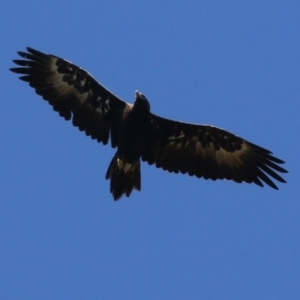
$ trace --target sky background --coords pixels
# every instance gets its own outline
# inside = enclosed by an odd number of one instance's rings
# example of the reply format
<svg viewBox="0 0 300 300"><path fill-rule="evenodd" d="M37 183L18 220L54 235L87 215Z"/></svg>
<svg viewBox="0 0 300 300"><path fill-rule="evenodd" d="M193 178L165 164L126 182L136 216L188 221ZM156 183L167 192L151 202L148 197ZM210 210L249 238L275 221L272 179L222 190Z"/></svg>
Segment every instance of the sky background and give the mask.
<svg viewBox="0 0 300 300"><path fill-rule="evenodd" d="M4 1L0 1L0 79L1 94L0 125L0 295L1 299L276 299L300 299L300 197L299 193L300 65L300 1L108 1ZM272 151L274 155L286 161L285 167L290 173L284 174L287 184L278 184L279 192L267 187L223 181L216 182L167 173L142 163L142 190L115 203L109 191L109 183L104 177L115 150L93 141L61 118L26 84L8 70L17 56L16 51L24 51L26 45L67 59L89 71L94 77L124 100L133 102L135 89L140 90L149 99L153 113L172 119L195 123L211 124L223 128Z"/></svg>

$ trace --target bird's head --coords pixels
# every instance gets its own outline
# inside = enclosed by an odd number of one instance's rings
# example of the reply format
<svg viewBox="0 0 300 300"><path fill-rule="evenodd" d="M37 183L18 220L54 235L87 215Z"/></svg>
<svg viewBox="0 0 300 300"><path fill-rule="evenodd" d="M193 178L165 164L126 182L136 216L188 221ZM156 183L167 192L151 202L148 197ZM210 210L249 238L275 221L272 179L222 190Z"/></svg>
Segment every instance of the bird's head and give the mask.
<svg viewBox="0 0 300 300"><path fill-rule="evenodd" d="M150 110L150 105L147 99L143 94L136 90L135 93L135 100L134 107L139 110L147 112L151 111Z"/></svg>

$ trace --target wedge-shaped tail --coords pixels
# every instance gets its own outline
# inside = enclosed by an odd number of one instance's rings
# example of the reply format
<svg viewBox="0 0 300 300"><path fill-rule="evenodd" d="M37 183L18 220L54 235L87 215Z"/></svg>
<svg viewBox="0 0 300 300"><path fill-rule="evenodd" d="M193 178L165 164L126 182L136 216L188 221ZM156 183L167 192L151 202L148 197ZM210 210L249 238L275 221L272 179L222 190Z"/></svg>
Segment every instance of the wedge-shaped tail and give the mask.
<svg viewBox="0 0 300 300"><path fill-rule="evenodd" d="M140 191L141 187L140 163L139 159L132 163L127 161L123 157L122 159L117 153L113 158L108 168L106 175L106 179L111 179L110 185L110 189L115 201L121 198L124 193L128 198L133 190L133 188Z"/></svg>

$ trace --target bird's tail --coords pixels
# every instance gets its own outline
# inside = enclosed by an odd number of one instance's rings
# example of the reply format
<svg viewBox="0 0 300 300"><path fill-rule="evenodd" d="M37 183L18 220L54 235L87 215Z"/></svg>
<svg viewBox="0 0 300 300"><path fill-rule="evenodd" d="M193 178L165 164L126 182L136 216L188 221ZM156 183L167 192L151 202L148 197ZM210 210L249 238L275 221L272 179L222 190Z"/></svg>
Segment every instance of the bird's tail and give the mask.
<svg viewBox="0 0 300 300"><path fill-rule="evenodd" d="M108 168L106 175L106 179L111 179L110 186L110 190L113 195L115 201L121 198L124 193L128 198L134 188L140 191L141 187L140 165L140 161L139 159L134 162L129 162L125 160L127 159L121 158L117 153L113 158Z"/></svg>

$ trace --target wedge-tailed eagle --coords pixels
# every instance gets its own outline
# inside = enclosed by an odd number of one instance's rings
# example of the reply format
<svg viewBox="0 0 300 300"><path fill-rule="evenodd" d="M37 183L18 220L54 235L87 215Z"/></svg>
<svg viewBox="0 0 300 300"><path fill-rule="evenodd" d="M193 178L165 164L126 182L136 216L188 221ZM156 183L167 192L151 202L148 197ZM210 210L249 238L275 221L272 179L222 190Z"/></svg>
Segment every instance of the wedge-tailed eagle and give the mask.
<svg viewBox="0 0 300 300"><path fill-rule="evenodd" d="M45 100L66 120L72 120L73 124L88 136L106 145L110 138L112 148L118 148L106 172L106 179L110 179L110 191L116 201L124 194L128 197L133 189L140 190L141 186L140 159L170 172L186 174L200 178L216 180L221 179L233 180L238 183L244 182L253 183L263 187L263 182L273 188L278 189L272 179L284 183L284 179L275 172L286 173L287 171L279 166L283 161L273 156L271 152L222 129L213 126L192 124L166 119L151 113L148 99L141 93L136 90L134 104L130 104L120 99L93 78L88 72L66 60L53 55L48 55L28 47L26 52L17 52L23 59L14 61L18 66L9 70L22 75L20 79L28 83Z"/></svg>

